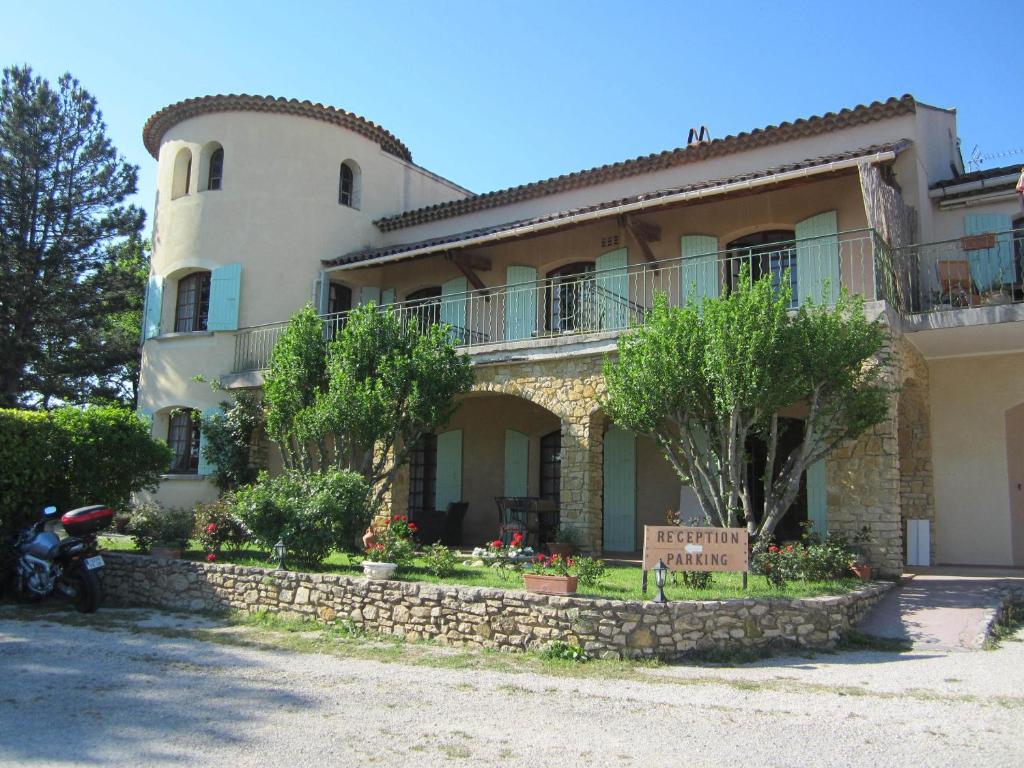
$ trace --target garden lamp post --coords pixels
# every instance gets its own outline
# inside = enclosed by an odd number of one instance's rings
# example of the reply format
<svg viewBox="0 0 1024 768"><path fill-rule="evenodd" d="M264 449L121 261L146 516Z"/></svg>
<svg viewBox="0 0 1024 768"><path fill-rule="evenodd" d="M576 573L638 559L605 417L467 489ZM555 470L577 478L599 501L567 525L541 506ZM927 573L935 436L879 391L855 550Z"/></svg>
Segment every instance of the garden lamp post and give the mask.
<svg viewBox="0 0 1024 768"><path fill-rule="evenodd" d="M285 560L286 548L283 538L274 545L274 554L278 561L278 570L286 570Z"/></svg>
<svg viewBox="0 0 1024 768"><path fill-rule="evenodd" d="M663 560L659 559L658 564L651 570L653 570L657 592L652 602L661 603L666 603L668 602L664 592L668 570L667 566L664 564Z"/></svg>

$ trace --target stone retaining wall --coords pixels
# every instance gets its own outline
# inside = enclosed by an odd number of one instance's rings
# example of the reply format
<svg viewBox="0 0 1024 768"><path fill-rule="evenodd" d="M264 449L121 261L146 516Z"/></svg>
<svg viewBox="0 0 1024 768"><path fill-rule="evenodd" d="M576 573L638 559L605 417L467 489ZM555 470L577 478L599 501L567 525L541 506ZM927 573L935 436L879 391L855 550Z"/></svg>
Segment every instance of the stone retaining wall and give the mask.
<svg viewBox="0 0 1024 768"><path fill-rule="evenodd" d="M550 597L512 590L390 581L374 581L342 575L281 572L261 568L158 559L135 555L104 553L107 564L104 577L110 604L194 611L266 611L286 616L314 618L324 622L349 621L366 630L400 636L410 640L434 639L442 643L518 651L541 648L556 639L581 646L594 655L609 658L657 657L671 659L706 650L795 646L829 648L893 585L872 582L856 592L843 596L788 600L679 601L662 604L576 597Z"/></svg>

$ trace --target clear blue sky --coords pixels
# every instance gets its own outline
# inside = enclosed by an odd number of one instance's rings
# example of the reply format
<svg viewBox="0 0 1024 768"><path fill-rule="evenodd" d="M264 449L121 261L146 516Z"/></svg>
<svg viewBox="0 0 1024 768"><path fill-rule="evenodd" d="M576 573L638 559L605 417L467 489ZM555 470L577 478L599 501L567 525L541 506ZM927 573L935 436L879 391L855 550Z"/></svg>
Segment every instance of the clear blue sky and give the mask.
<svg viewBox="0 0 1024 768"><path fill-rule="evenodd" d="M0 28L0 64L27 63L50 80L69 70L98 98L116 146L141 169L139 204L152 209L156 164L141 145L141 129L149 114L172 102L204 94L242 92L308 99L342 107L382 124L408 145L416 162L479 193L678 146L691 126L707 124L715 137L909 92L923 102L957 109L965 159L977 144L983 154L1024 148L1024 13L1020 0L959 2L645 2L563 1L327 2L35 2L7 3ZM984 162L982 168L1024 162L1020 153Z"/></svg>

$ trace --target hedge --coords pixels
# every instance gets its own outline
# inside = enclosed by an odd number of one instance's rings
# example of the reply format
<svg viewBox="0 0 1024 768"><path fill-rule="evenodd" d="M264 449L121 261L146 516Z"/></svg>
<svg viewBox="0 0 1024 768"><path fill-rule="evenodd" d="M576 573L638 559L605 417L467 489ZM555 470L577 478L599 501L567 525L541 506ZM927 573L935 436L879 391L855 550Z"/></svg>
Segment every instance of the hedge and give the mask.
<svg viewBox="0 0 1024 768"><path fill-rule="evenodd" d="M84 505L102 503L118 511L126 509L132 493L145 489L155 490L160 474L169 467L171 453L166 444L151 439L149 425L129 410L116 407L95 407L84 409L67 407L46 412L0 409L0 539L37 517L42 507L52 504L62 511Z"/></svg>

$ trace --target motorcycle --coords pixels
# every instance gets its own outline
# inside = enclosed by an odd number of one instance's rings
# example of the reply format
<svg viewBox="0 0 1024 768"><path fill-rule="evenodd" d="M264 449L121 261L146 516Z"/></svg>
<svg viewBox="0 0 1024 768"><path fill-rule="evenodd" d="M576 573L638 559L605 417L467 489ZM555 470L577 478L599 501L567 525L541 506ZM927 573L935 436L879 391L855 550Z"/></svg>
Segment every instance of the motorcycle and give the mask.
<svg viewBox="0 0 1024 768"><path fill-rule="evenodd" d="M47 506L38 520L13 536L11 542L14 564L9 583L15 597L36 600L52 595L70 599L78 611L85 613L95 613L104 595L98 573L104 566L103 558L97 552L96 533L112 524L113 511L104 505L92 505L71 510L61 516L55 506ZM62 539L50 529L58 518L68 536Z"/></svg>

